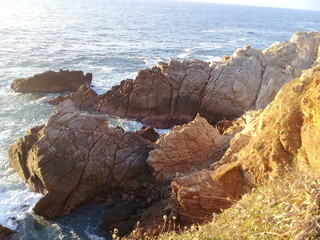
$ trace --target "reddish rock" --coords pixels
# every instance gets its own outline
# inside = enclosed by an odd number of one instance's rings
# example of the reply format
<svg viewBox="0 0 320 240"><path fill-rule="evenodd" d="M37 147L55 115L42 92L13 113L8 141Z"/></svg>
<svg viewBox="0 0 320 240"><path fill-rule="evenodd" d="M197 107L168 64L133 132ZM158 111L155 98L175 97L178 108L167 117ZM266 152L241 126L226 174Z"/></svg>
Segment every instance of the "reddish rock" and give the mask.
<svg viewBox="0 0 320 240"><path fill-rule="evenodd" d="M52 93L73 92L78 90L81 85L90 86L92 79L92 74L88 73L84 75L82 71L78 71L60 70L59 72L49 71L26 78L17 79L11 84L11 88L16 92L47 92Z"/></svg>
<svg viewBox="0 0 320 240"><path fill-rule="evenodd" d="M11 165L29 184L35 190L45 194L34 207L35 212L40 215L51 218L67 214L83 202L94 199L98 194L111 192L115 189L138 198L147 198L149 194L145 187L145 182L152 182L151 174L146 161L149 151L153 149L153 143L137 134L130 132L126 132L121 128L109 129L104 116L90 115L81 115L75 109L71 100L66 100L58 105L44 126L31 130L28 135L18 140L9 147L9 161Z"/></svg>
<svg viewBox="0 0 320 240"><path fill-rule="evenodd" d="M209 167L214 162L221 158L232 136L221 135L216 128L212 127L204 118L197 116L193 121L182 126L176 126L168 133L160 138L156 143L155 149L149 153L149 156L147 160L148 164L153 168L153 173L156 180L160 182L166 182L171 181L174 177L188 174L195 171Z"/></svg>
<svg viewBox="0 0 320 240"><path fill-rule="evenodd" d="M301 74L302 69L307 69L320 62L318 56L318 49L320 45L320 34L313 32L298 32L288 41L274 44L263 51L248 46L238 49L229 57L220 62L214 62L210 63L198 60L186 61L171 60L168 64L160 62L153 68L140 71L134 80L128 79L123 81L102 95L100 101L93 109L105 113L117 116L135 119L149 125L159 128L167 128L186 123L194 119L197 113L207 119L209 123L215 123L224 119L231 119L239 117L248 110L261 109L273 100L275 95L283 85ZM84 91L83 104L88 104L87 95Z"/></svg>
<svg viewBox="0 0 320 240"><path fill-rule="evenodd" d="M313 32L298 32L288 41L275 44L263 51L246 46L235 51L233 55L221 62L209 63L197 60L180 62L172 60L168 63L159 63L152 69L140 71L136 78L123 81L102 96L102 100L96 108L99 111L122 117L134 118L146 124L161 128L169 128L175 125L189 122L199 113L211 123L227 118L233 118L238 117L248 110L264 108L268 103L272 101L275 95L283 85L301 74L302 69L307 69L318 62L317 55L320 44L320 34Z"/></svg>
<svg viewBox="0 0 320 240"><path fill-rule="evenodd" d="M213 212L218 212L228 207L254 186L267 183L269 179L279 178L288 171L309 171L319 172L320 163L320 148L315 144L320 141L320 129L319 118L320 106L319 101L320 81L320 66L307 71L299 78L285 85L278 94L273 102L252 121L246 125L244 129L232 139L230 147L226 152L221 160L211 166L211 170L205 170L193 173L187 176L174 179L172 183L172 197L171 206L173 214L179 215L183 218L199 221L210 219Z"/></svg>
<svg viewBox="0 0 320 240"><path fill-rule="evenodd" d="M59 95L55 97L48 100L47 102L54 105L57 105L62 102L68 99L72 100L75 106L82 109L90 109L94 110L96 106L99 102L101 100L99 95L92 89L84 85L81 85L79 89L75 92L73 92L64 96Z"/></svg>

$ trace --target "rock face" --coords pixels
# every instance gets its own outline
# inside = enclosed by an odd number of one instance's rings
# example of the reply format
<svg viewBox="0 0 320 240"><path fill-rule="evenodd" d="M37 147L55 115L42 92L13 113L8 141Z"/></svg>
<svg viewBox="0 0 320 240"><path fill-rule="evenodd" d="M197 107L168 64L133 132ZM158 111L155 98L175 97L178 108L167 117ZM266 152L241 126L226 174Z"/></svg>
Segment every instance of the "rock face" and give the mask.
<svg viewBox="0 0 320 240"><path fill-rule="evenodd" d="M35 190L46 195L34 206L35 213L50 218L67 214L81 203L93 199L102 192L107 193L116 190L123 194L143 198L147 198L149 190L145 188L145 182L151 183L151 173L146 161L149 151L153 149L153 143L137 134L130 132L126 132L121 128L109 129L104 116L88 115L81 115L75 109L71 100L66 100L58 105L56 109L49 118L46 124L29 130L26 136L17 140L15 144L9 146L9 161L11 165L29 184Z"/></svg>
<svg viewBox="0 0 320 240"><path fill-rule="evenodd" d="M150 152L147 161L149 165L153 168L153 172L155 179L159 182L166 182L171 181L174 177L188 174L197 170L207 168L214 162L220 159L232 137L231 135L221 135L216 128L212 127L206 120L198 115L193 121L182 126L176 126L168 133L157 141L156 145L154 150Z"/></svg>
<svg viewBox="0 0 320 240"><path fill-rule="evenodd" d="M307 69L320 62L320 34L313 32L297 32L289 41L277 43L262 51L248 46L238 49L229 57L220 62L208 63L200 60L186 61L179 61L171 60L168 64L159 62L155 68L140 71L135 79L126 79L101 96L101 99L94 109L104 113L108 113L116 116L136 119L146 124L161 128L166 128L192 121L198 112L211 123L227 118L233 118L241 116L245 111L263 108L274 99L275 95L283 85L301 74L302 69ZM70 95L65 98L72 98Z"/></svg>
<svg viewBox="0 0 320 240"><path fill-rule="evenodd" d="M280 91L273 102L238 134L232 139L230 147L220 161L212 165L210 170L199 171L184 177L174 179L172 183L172 199L171 206L173 213L195 221L203 221L207 217L211 218L212 212L218 212L228 207L254 186L265 183L270 179L281 176L288 170L307 171L314 171L319 172L320 162L320 149L315 144L320 141L320 127L319 118L320 106L319 102L320 80L320 65L303 73L301 77L285 85Z"/></svg>
<svg viewBox="0 0 320 240"><path fill-rule="evenodd" d="M59 93L72 91L71 92L76 91L82 85L89 87L91 83L92 79L92 74L88 72L85 76L82 71L78 71L60 70L59 72L49 71L39 74L33 76L28 78L17 79L11 84L11 88L16 92L49 92L51 93L55 92Z"/></svg>
<svg viewBox="0 0 320 240"><path fill-rule="evenodd" d="M210 122L215 122L226 117L238 117L248 110L263 108L270 102L281 87L287 82L300 75L302 69L307 69L320 60L318 54L320 42L320 35L316 33L310 33L298 32L287 42L278 43L263 51L246 46L236 51L227 61L208 63L197 60L180 62L172 60L168 64L160 63L151 70L140 71L137 77L133 80L126 80L105 94L97 108L99 111L125 117L134 118L151 125L164 128L190 121L199 113Z"/></svg>

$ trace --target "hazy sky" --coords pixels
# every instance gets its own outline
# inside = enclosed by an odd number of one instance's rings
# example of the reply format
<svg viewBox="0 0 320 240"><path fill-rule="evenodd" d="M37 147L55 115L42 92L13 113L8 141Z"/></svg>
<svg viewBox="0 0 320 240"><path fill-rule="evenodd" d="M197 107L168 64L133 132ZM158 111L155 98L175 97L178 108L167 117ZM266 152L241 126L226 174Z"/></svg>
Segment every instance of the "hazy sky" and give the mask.
<svg viewBox="0 0 320 240"><path fill-rule="evenodd" d="M231 4L249 5L260 6L278 7L283 8L305 9L312 10L320 10L320 0L185 0L187 1L208 2L218 3Z"/></svg>

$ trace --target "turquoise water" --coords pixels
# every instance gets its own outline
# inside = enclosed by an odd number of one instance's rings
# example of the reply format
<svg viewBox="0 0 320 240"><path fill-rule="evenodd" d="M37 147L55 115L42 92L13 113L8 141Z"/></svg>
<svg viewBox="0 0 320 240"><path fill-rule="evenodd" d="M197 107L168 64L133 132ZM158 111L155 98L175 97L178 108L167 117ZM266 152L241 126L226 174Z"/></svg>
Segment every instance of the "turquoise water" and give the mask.
<svg viewBox="0 0 320 240"><path fill-rule="evenodd" d="M0 152L0 224L13 228L18 232L15 239L102 239L98 223L102 218L104 206L98 205L87 205L75 215L55 222L50 222L33 215L31 207L42 196L31 192L8 165L7 152L8 145L23 134L28 128L45 122L53 107L45 102L45 99L53 95L39 94L18 94L10 91L10 84L15 78L26 77L48 70L70 69L93 73L93 84L96 91L102 93L125 78L133 78L139 70L153 66L157 61L167 61L173 58L182 60L196 58L207 61L218 60L225 55L229 55L236 49L246 44L263 49L275 42L288 40L295 31L320 31L320 12L212 4L168 1L142 0L120 0L116 1L106 0L51 1L47 0L16 0L8 1L0 0ZM140 123L113 118L111 125L123 125L128 131L140 128Z"/></svg>

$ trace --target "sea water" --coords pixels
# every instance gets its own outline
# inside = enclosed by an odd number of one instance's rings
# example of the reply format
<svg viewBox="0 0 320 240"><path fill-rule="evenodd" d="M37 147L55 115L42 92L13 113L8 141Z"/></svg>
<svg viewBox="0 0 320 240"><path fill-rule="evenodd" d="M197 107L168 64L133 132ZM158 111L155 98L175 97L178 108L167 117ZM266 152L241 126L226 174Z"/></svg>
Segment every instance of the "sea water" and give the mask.
<svg viewBox="0 0 320 240"><path fill-rule="evenodd" d="M10 89L11 82L16 78L27 77L48 70L70 69L93 73L93 87L98 93L102 93L125 78L134 78L139 70L152 67L159 61L168 61L172 58L181 60L197 58L206 61L220 60L222 56L229 55L237 48L247 45L262 49L266 48L275 42L288 40L295 31L320 31L320 12L283 9L171 1L139 0L76 0L14 0L8 1L0 0L0 224L17 230L14 239L104 239L98 229L106 209L103 205L95 204L86 205L74 214L56 221L48 221L32 213L32 207L42 195L30 191L26 185L9 166L7 154L8 145L14 142L16 138L23 136L28 128L44 123L54 107L44 101L54 94L25 94L13 93ZM141 123L113 117L109 124L113 126L119 125L128 130L135 130L141 127Z"/></svg>

